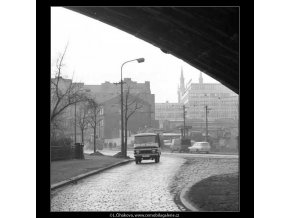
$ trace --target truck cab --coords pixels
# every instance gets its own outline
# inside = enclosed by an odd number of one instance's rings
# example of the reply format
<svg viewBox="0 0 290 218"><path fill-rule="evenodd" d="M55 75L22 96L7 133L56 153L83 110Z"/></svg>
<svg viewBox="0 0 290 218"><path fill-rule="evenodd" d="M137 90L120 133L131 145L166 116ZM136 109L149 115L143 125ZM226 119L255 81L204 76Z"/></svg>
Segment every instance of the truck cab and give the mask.
<svg viewBox="0 0 290 218"><path fill-rule="evenodd" d="M155 163L159 163L161 154L161 142L160 135L155 133L141 133L134 136L134 155L136 164L141 163L142 160L155 160Z"/></svg>

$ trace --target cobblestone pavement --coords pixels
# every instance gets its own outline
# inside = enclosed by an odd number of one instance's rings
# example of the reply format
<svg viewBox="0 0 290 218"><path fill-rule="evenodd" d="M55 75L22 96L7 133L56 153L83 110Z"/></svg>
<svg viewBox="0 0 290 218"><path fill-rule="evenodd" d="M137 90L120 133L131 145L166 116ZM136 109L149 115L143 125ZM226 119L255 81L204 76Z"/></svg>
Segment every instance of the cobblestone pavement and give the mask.
<svg viewBox="0 0 290 218"><path fill-rule="evenodd" d="M185 159L187 160L180 168L178 172L171 181L170 186L169 184L171 194L175 196L174 200L177 205L181 204L179 197L181 190L190 183L193 182L194 184L204 179L213 175L218 175L222 174L239 172L239 158L209 157L207 156L203 157L199 157L191 156L193 157L186 156Z"/></svg>
<svg viewBox="0 0 290 218"><path fill-rule="evenodd" d="M137 165L133 162L126 165L111 169L83 180L74 185L67 186L52 192L51 197L51 211L186 211L179 199L179 195L181 191L189 182L193 181L197 182L212 175L235 172L238 171L238 158L228 158L212 156L200 156L175 154L163 154L158 164L152 161L146 160Z"/></svg>
<svg viewBox="0 0 290 218"><path fill-rule="evenodd" d="M68 186L52 192L51 201L51 211L181 211L174 201L174 196L170 193L169 184L171 180L177 172L178 168L186 161L182 158L168 157L161 156L160 162L157 164L153 161L148 160L142 161L142 163L137 165L133 162L126 165L111 169L83 180L76 184Z"/></svg>

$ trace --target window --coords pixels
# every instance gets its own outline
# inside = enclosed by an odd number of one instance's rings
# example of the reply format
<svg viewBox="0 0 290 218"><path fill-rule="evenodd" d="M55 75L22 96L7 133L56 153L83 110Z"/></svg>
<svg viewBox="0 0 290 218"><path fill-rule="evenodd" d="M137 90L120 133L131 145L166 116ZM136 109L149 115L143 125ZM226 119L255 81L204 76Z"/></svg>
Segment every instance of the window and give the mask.
<svg viewBox="0 0 290 218"><path fill-rule="evenodd" d="M104 109L102 107L100 110L100 115L103 115L104 113Z"/></svg>
<svg viewBox="0 0 290 218"><path fill-rule="evenodd" d="M157 142L157 137L153 135L154 136L141 136L135 137L135 142L136 144L149 143L153 143Z"/></svg>

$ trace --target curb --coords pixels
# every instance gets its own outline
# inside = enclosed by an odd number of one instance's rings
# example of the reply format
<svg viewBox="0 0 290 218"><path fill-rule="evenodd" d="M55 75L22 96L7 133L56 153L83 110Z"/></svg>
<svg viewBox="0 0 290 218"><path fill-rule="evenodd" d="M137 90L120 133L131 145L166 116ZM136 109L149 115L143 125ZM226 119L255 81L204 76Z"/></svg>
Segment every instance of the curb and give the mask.
<svg viewBox="0 0 290 218"><path fill-rule="evenodd" d="M197 208L194 204L187 200L188 198L188 193L190 189L196 182L192 182L190 183L184 188L182 190L180 194L180 200L185 207L189 210L193 212L197 212L201 211L201 210Z"/></svg>
<svg viewBox="0 0 290 218"><path fill-rule="evenodd" d="M57 183L51 185L51 190L54 190L58 188L77 181L90 176L104 171L108 169L128 163L132 161L134 161L134 159L128 159L130 160L125 160L121 162L111 165L107 167L105 167L95 170L91 171L87 173L81 174L77 176L71 178Z"/></svg>

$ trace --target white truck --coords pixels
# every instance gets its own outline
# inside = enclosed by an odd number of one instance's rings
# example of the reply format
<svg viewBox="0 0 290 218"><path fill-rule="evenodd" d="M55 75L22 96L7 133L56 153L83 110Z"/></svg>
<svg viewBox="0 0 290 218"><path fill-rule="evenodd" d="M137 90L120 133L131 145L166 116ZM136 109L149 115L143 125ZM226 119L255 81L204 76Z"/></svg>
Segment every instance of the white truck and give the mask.
<svg viewBox="0 0 290 218"><path fill-rule="evenodd" d="M134 136L134 155L136 164L141 163L142 160L155 160L155 163L159 163L161 154L161 139L159 134L153 133L140 133Z"/></svg>

